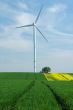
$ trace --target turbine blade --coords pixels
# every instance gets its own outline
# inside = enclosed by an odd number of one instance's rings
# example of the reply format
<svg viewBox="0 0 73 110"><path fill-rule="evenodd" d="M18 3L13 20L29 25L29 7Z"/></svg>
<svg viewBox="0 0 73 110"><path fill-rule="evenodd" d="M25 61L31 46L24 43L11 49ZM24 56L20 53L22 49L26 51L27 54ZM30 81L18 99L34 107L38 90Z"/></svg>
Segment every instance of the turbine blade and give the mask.
<svg viewBox="0 0 73 110"><path fill-rule="evenodd" d="M17 28L28 27L33 26L33 24L29 24L31 25L24 25L19 27L15 27Z"/></svg>
<svg viewBox="0 0 73 110"><path fill-rule="evenodd" d="M38 20L42 10L43 6L42 6L36 18L35 22L36 24Z"/></svg>
<svg viewBox="0 0 73 110"><path fill-rule="evenodd" d="M47 39L38 28L39 27L35 26L36 28L46 41L49 42Z"/></svg>

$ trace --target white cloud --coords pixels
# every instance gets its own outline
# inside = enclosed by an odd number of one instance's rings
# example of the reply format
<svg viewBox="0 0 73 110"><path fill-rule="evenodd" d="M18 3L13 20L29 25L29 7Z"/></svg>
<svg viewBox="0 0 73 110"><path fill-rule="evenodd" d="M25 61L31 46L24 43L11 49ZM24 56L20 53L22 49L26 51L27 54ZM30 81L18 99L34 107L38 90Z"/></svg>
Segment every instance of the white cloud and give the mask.
<svg viewBox="0 0 73 110"><path fill-rule="evenodd" d="M40 22L43 27L46 27L44 28L48 31L52 31L51 32L53 31L54 33L54 28L56 31L57 27L61 27L60 26L63 21L67 16L66 15L67 6L64 4L62 4L58 3L60 4L55 4L47 8L44 12L41 18L42 18ZM47 21L48 22L43 22L43 21Z"/></svg>
<svg viewBox="0 0 73 110"><path fill-rule="evenodd" d="M72 40L69 40L69 44L71 42L72 43L73 34L71 33L65 32L60 30L62 29L63 30L64 29L64 25L65 19L67 20L68 19L67 12L67 5L66 4L58 3L60 4L55 4L47 8L44 12L42 16L42 18L40 22L40 23L43 28L46 35L46 36L50 36L47 38L51 37L49 38L56 39L63 39L60 41L64 40L65 42L65 39L70 39ZM48 22L43 22L43 21L47 21ZM68 43L68 40L66 40L67 42ZM62 25L61 24L63 24L63 28ZM60 27L61 25L61 29Z"/></svg>
<svg viewBox="0 0 73 110"><path fill-rule="evenodd" d="M17 42L16 45L20 45L19 41L22 42L23 42L22 35L23 32L31 33L31 34L33 33L29 30L31 29L25 28L25 30L24 32L24 29L16 29L15 27L23 25L31 24L34 20L35 16L32 14L28 12L27 13L25 12L18 12L18 10L14 11L16 10L10 8L10 7L7 6L9 5L5 5L5 9L6 11L9 10L10 10L11 13L17 13L13 15L12 18L15 22L15 23L14 27L13 25L9 26L3 26L1 27L3 31L0 33L1 40L2 39L4 38L5 40L3 44L6 44L5 41L6 43L8 39L8 45L10 41L12 45L14 41L14 43ZM49 8L47 9L44 18L42 14L42 19L38 20L40 21L39 23L43 25L44 25L47 35L46 33L47 36L49 31L50 32L54 34L54 36L51 38L53 39L55 35L55 39L56 38L61 38L63 39L59 40L57 41L63 42L72 43L72 40L70 40L69 37L72 37L73 35L68 33L61 32L56 29L55 29L59 24L56 23L59 22L59 20L56 22L56 19L59 19L58 13L64 13L64 9L65 11L66 9L67 8L65 4L55 4L53 5ZM53 12L57 12L56 15L55 13L53 17L52 15L52 10ZM22 4L26 6L24 8L28 7L27 6L26 4ZM67 38L69 39L65 40L64 38L68 37ZM17 47L18 50L19 46L16 46L15 46L15 48ZM60 19L64 17L65 16L61 16L61 17ZM25 39L26 43L24 44L28 44L26 40ZM23 50L23 48L21 45L20 48L22 48ZM20 5L23 3L21 1ZM31 45L31 40L29 44ZM43 22L43 21L47 21L48 22ZM21 6L17 5L20 7L21 7ZM56 37L57 34L58 37ZM29 48L31 47L30 45ZM12 43L11 41L12 39ZM7 10L6 9L7 7ZM12 49L12 46L11 47ZM13 48L14 50L14 47Z"/></svg>
<svg viewBox="0 0 73 110"><path fill-rule="evenodd" d="M14 24L10 23L12 24L10 25L5 26L7 25L1 25L0 28L1 32L0 30L0 40L1 38L0 43L0 47L5 48L14 49L12 50L19 51L30 51L32 48L32 42L31 40L23 39L22 36L23 38L22 33L25 31L22 29L18 29L15 27L22 25L28 24L33 22L34 16L30 13L27 12L26 14L24 10L24 12L20 12L17 10L12 9L8 4L1 3L1 8L3 4L4 9L3 7L2 10L0 7L0 11L1 11L3 15L8 16L9 19L11 19L16 23ZM19 4L17 4L19 8L23 8L22 3L22 2ZM23 4L25 9L26 7L27 9L27 5L25 4ZM24 36L28 38L29 35L26 36L24 33ZM27 32L31 33L26 29L25 28L26 32Z"/></svg>
<svg viewBox="0 0 73 110"><path fill-rule="evenodd" d="M32 24L34 20L34 16L32 14L28 13L27 13L21 12L23 13L18 13L15 17L16 23L19 25L23 25Z"/></svg>
<svg viewBox="0 0 73 110"><path fill-rule="evenodd" d="M50 59L50 61L49 61L51 66L52 66L52 71L59 72L72 72L72 65L71 67L73 60L73 51L60 49L56 50L56 51L51 53L50 56L49 60Z"/></svg>
<svg viewBox="0 0 73 110"><path fill-rule="evenodd" d="M4 17L9 17L7 18L13 19L14 15L16 15L17 11L15 9L11 8L11 6L6 3L2 2L0 2L0 15Z"/></svg>
<svg viewBox="0 0 73 110"><path fill-rule="evenodd" d="M28 10L28 5L23 2L18 2L18 6L19 8L25 10L23 9Z"/></svg>
<svg viewBox="0 0 73 110"><path fill-rule="evenodd" d="M73 58L73 50L67 50L61 49L58 47L56 48L55 48L48 50L48 51L46 55L47 56L43 55L41 56L37 65L39 69L45 66L46 64L46 66L50 66L52 70L52 72L72 72Z"/></svg>
<svg viewBox="0 0 73 110"><path fill-rule="evenodd" d="M32 42L31 42L28 40L20 40L22 39L16 40L10 40L6 39L8 40L1 40L0 43L0 48L4 48L11 49L17 51L30 51L30 50L32 47ZM30 47L30 48L29 49L29 47Z"/></svg>
<svg viewBox="0 0 73 110"><path fill-rule="evenodd" d="M0 43L0 48L4 48L11 49L17 51L31 51L32 49L32 41L30 40L23 39L21 33L22 35L22 31L16 29L16 28L11 27L7 26L9 27L3 27L3 29L4 33L2 34L3 33L0 34L1 38ZM28 37L28 36L27 35L27 37Z"/></svg>
<svg viewBox="0 0 73 110"><path fill-rule="evenodd" d="M71 50L69 50L61 49L57 47L57 48L51 50L50 53L47 53L51 56L49 57L60 58L59 60L64 59L72 59L73 57L73 51Z"/></svg>
<svg viewBox="0 0 73 110"><path fill-rule="evenodd" d="M48 30L53 33L59 36L62 36L63 39L63 37L70 38L68 37L73 37L73 34L62 32L58 30L51 26L52 27L48 27Z"/></svg>
<svg viewBox="0 0 73 110"><path fill-rule="evenodd" d="M0 12L2 12L9 8L9 6L7 4L0 2Z"/></svg>
<svg viewBox="0 0 73 110"><path fill-rule="evenodd" d="M55 4L49 8L49 12L55 13L59 13L65 10L67 9L65 8L67 8L65 4Z"/></svg>
<svg viewBox="0 0 73 110"><path fill-rule="evenodd" d="M8 58L6 63L4 62L3 64L3 60L1 63L0 61L0 73L1 71L4 72L25 72L23 71L28 72L32 71L33 73L33 66L31 65L33 65L31 61L26 60L26 63L24 59L23 62L20 57L16 62L16 59L11 59L10 61ZM20 60L19 61L19 59L20 59ZM8 62L8 60L9 60L9 61ZM28 69L28 67L29 67L29 68Z"/></svg>

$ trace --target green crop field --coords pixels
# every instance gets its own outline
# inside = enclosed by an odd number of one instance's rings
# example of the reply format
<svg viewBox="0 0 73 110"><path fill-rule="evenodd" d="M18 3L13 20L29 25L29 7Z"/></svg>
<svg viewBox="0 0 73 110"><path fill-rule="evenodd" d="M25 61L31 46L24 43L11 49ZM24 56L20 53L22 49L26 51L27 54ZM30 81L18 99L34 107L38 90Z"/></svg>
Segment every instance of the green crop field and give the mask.
<svg viewBox="0 0 73 110"><path fill-rule="evenodd" d="M47 81L44 75L42 74L25 73L0 73L0 110L73 110L73 81L56 81L58 80L51 81Z"/></svg>

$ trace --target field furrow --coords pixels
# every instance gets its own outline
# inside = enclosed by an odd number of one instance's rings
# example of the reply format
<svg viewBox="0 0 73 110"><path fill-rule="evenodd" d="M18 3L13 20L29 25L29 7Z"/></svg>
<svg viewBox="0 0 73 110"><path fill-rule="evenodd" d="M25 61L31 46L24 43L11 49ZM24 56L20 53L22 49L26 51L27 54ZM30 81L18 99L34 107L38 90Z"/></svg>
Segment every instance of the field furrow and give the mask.
<svg viewBox="0 0 73 110"><path fill-rule="evenodd" d="M25 94L23 95L25 96L21 97L16 106L16 110L61 110L61 109L55 99L52 93L49 88L48 88L42 83L40 82L42 81L36 81L35 84L35 86ZM53 108L52 106L53 104Z"/></svg>
<svg viewBox="0 0 73 110"><path fill-rule="evenodd" d="M11 109L9 110L16 110L16 105L20 99L21 98L28 92L30 91L30 88L31 90L35 83L34 79L26 88L23 89L25 90L16 97L15 98L13 101L13 103L11 105Z"/></svg>
<svg viewBox="0 0 73 110"><path fill-rule="evenodd" d="M49 88L52 93L55 99L60 107L61 110L69 110L69 108L67 104L66 104L61 96L56 93L58 92L55 92L53 88L48 84L44 82L42 82L46 87L47 85L48 90Z"/></svg>

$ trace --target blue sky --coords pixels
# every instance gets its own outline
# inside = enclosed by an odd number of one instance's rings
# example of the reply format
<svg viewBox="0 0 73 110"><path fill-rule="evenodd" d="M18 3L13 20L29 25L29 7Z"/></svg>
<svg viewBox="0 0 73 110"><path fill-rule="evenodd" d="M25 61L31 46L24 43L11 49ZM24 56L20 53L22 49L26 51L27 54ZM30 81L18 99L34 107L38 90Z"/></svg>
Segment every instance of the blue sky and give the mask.
<svg viewBox="0 0 73 110"><path fill-rule="evenodd" d="M39 11L42 4L44 4L44 6L38 21L37 24L37 25L41 31L46 37L48 39L49 43L45 42L45 41L39 33L37 30L37 71L40 71L42 67L46 66L50 66L52 70L52 72L73 72L73 1L71 0L27 0L0 0L0 71L33 71L33 31L31 27L29 28L16 29L15 27L28 24L33 22L35 19Z"/></svg>

